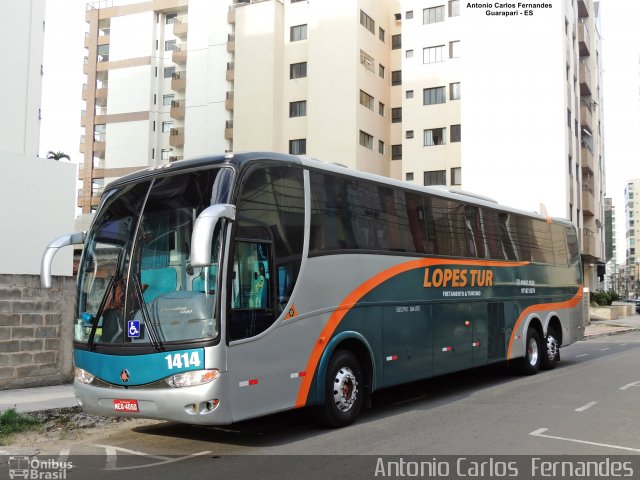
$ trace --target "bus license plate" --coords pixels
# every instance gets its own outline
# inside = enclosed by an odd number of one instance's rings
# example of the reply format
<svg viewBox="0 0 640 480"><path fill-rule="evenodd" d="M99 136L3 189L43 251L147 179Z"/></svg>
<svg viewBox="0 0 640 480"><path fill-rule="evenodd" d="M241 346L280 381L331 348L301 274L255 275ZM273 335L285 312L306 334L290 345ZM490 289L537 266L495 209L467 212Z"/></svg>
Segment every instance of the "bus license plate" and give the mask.
<svg viewBox="0 0 640 480"><path fill-rule="evenodd" d="M138 412L138 405L137 400L119 399L114 399L113 401L114 405L114 409L117 411L126 412Z"/></svg>

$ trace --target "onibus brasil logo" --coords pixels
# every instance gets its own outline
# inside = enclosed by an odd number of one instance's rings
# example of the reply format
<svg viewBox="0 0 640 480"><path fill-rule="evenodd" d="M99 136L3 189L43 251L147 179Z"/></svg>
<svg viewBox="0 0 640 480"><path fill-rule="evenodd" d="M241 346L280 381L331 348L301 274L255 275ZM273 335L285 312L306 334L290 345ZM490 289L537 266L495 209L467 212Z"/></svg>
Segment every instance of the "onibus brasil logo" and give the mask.
<svg viewBox="0 0 640 480"><path fill-rule="evenodd" d="M49 480L65 480L67 477L67 471L73 468L72 462L68 461L61 461L54 459L40 459L36 457L20 456L10 456L8 460L9 472L9 477L11 480L16 479Z"/></svg>

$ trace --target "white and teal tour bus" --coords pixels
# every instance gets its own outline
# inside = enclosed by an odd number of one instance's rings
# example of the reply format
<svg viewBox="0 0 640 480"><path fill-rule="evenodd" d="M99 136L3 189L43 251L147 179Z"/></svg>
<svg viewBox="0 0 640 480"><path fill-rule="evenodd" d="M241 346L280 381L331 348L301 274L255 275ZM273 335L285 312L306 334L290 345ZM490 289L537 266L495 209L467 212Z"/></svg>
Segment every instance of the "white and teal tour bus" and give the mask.
<svg viewBox="0 0 640 480"><path fill-rule="evenodd" d="M272 153L241 153L182 161L133 173L107 186L89 231L65 235L50 243L42 259L42 284L51 286L51 261L57 250L69 244L84 246L78 270L74 331L75 395L84 410L93 414L155 418L194 424L226 424L292 408L311 407L323 424L336 427L353 423L375 390L506 360L527 375L555 367L561 348L584 337L582 271L576 230L571 223L509 208L483 197L444 189L418 186L306 158Z"/></svg>

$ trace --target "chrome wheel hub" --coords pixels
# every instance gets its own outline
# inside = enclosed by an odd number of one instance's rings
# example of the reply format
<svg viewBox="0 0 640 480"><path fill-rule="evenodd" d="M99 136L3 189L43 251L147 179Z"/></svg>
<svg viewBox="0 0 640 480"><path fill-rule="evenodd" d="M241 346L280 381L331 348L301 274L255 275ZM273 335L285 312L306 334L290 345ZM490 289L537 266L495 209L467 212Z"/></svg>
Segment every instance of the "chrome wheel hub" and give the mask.
<svg viewBox="0 0 640 480"><path fill-rule="evenodd" d="M549 335L547 338L547 351L548 359L552 361L556 359L558 355L558 349L559 351L558 342L553 336Z"/></svg>
<svg viewBox="0 0 640 480"><path fill-rule="evenodd" d="M358 383L352 370L347 367L342 367L338 371L334 380L333 395L335 404L341 412L347 412L352 408L357 398L358 390Z"/></svg>
<svg viewBox="0 0 640 480"><path fill-rule="evenodd" d="M535 366L537 364L538 360L539 353L538 348L538 344L534 338L529 338L527 348L528 359L531 366Z"/></svg>

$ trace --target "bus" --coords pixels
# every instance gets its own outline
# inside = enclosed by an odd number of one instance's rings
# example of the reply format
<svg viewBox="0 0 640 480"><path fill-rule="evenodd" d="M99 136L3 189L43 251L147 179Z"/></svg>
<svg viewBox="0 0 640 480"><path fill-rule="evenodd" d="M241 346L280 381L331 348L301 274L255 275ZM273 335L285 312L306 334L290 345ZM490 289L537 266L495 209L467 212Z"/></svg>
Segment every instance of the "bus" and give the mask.
<svg viewBox="0 0 640 480"><path fill-rule="evenodd" d="M560 358L560 348L581 339L584 333L582 272L576 229L570 222L505 207L486 197L434 187L422 187L304 157L259 152L223 155L180 161L134 173L112 182L105 190L89 231L64 235L48 245L42 259L42 286L51 287L51 258L65 245L84 245L78 269L74 329L75 394L84 411L100 415L165 419L192 424L226 424L293 408L310 407L321 424L336 428L353 422L376 390L505 360L526 375L553 368Z"/></svg>

